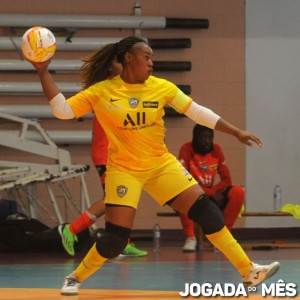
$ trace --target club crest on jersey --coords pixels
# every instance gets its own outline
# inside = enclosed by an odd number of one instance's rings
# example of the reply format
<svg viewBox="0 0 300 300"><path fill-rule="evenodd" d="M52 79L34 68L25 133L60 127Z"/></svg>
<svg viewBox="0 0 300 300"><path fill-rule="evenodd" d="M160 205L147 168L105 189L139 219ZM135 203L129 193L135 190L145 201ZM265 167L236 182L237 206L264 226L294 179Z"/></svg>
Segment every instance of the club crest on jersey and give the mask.
<svg viewBox="0 0 300 300"><path fill-rule="evenodd" d="M117 187L117 194L119 198L123 198L126 194L128 190L128 188L126 186L122 185L118 186Z"/></svg>
<svg viewBox="0 0 300 300"><path fill-rule="evenodd" d="M203 165L200 167L201 171L206 172L208 171L208 166L207 165Z"/></svg>
<svg viewBox="0 0 300 300"><path fill-rule="evenodd" d="M138 105L140 100L137 98L132 98L128 99L129 104L131 108L135 109Z"/></svg>

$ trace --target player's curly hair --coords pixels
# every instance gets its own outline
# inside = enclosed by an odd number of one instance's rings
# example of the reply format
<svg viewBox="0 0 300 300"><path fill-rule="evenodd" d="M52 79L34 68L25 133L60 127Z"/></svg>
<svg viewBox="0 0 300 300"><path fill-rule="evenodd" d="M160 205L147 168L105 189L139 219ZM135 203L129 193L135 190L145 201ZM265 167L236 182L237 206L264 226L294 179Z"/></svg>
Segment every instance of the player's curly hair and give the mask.
<svg viewBox="0 0 300 300"><path fill-rule="evenodd" d="M109 75L109 69L115 57L117 57L118 62L122 63L123 65L125 53L133 49L136 44L141 43L148 43L141 38L137 37L127 37L116 43L111 43L104 46L91 55L87 57L82 59L83 63L79 70L83 88L87 88L92 85L98 82L106 79Z"/></svg>

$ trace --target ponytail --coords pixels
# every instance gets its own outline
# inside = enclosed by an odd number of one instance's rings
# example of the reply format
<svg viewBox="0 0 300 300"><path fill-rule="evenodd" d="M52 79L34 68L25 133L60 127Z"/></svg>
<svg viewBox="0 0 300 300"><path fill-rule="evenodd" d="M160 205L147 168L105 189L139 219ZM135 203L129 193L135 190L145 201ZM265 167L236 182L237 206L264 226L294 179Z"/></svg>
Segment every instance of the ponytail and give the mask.
<svg viewBox="0 0 300 300"><path fill-rule="evenodd" d="M84 89L98 82L106 79L109 75L109 70L115 57L117 57L117 61L123 65L124 61L125 53L133 49L136 44L141 43L148 43L141 38L137 37L127 37L116 43L107 44L91 55L87 57L82 59L83 63L79 70L82 83Z"/></svg>
<svg viewBox="0 0 300 300"><path fill-rule="evenodd" d="M106 79L109 75L109 69L112 64L113 60L115 56L115 44L111 43L106 45L91 55L87 57L82 59L83 63L79 70L83 88L87 88L92 85L98 82Z"/></svg>

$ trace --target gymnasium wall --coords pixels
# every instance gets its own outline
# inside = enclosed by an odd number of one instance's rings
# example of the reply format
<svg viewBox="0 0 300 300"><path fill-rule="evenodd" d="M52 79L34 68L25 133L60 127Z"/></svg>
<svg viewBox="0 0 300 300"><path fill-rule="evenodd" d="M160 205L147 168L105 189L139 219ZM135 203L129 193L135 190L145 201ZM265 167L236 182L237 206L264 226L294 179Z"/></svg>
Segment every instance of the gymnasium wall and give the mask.
<svg viewBox="0 0 300 300"><path fill-rule="evenodd" d="M287 1L275 0L246 0L246 96L247 100L246 113L247 128L259 134L264 143L264 150L247 149L246 180L248 202L247 206L249 210L273 210L273 190L275 185L280 184L282 191L282 204L300 204L298 189L299 185L300 171L299 151L300 147L299 138L300 124L299 119L300 103L299 99L300 91L300 62L299 58L300 48L300 2L296 0ZM299 226L299 221L293 218L247 218L247 227L290 227Z"/></svg>
<svg viewBox="0 0 300 300"><path fill-rule="evenodd" d="M157 76L164 77L178 84L190 84L192 90L191 95L195 101L212 109L226 119L240 127L245 128L245 14L244 0L151 0L140 0L142 15L163 16L171 18L201 18L209 20L209 29L148 29L142 30L142 36L153 39L174 38L191 38L192 47L187 49L166 50L156 49L154 53L154 60L161 61L175 60L192 62L192 71L172 72L157 72ZM29 1L7 0L1 0L0 13L57 14L128 15L133 15L134 0L111 1L95 0L84 1L78 0ZM233 138L217 133L215 141L222 145L231 171L234 183L245 185L245 147ZM163 228L181 228L179 220L175 218L158 220L155 213L169 208L161 208L147 195L143 194L141 200L133 229L150 229L158 221ZM176 155L181 145L190 139L193 125L191 121L183 117L166 117L165 121L167 129L166 142L171 152ZM102 197L98 176L92 165L90 154L90 147L86 145L60 146L71 152L74 163L83 164L90 164L91 168L86 177L90 198L95 201ZM90 119L86 119L82 122L74 121L64 121L52 119L41 119L41 125L48 130L90 130L92 126ZM133 30L121 29L80 29L75 36L112 37L123 37L134 34ZM47 104L46 99L42 96L4 96L0 94L0 105L20 104L24 105L37 104ZM39 210L39 219L50 226L56 226L57 222L49 216L52 209L46 191L40 186L38 200L45 208ZM0 146L0 157L7 160L32 161L36 157ZM38 80L37 75L33 73L0 72L0 81L24 80L29 82ZM82 52L70 53L62 52L58 50L55 58L66 59L78 59L89 53ZM74 74L54 74L56 81L78 81L78 76ZM65 221L71 221L77 214L70 211L62 199L60 207L64 213ZM0 51L0 59L19 58L18 53L10 51ZM8 28L0 28L0 35L8 35L15 33ZM68 184L73 191L77 191L76 182L71 180ZM6 129L8 124L1 124L1 129ZM97 224L102 227L104 220L100 220ZM243 221L239 221L237 226L244 226ZM57 32L56 35L63 35L63 32ZM78 189L78 200L80 192Z"/></svg>

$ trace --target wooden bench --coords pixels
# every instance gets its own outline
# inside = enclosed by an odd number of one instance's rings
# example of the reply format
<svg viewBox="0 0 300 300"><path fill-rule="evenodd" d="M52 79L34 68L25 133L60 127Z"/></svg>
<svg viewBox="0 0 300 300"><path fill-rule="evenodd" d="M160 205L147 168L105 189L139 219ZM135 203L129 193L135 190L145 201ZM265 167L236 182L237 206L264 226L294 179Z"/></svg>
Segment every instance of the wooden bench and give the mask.
<svg viewBox="0 0 300 300"><path fill-rule="evenodd" d="M271 211L259 212L255 211L253 212L245 212L240 216L245 217L281 217L292 216L292 214L285 212L269 212ZM202 230L202 228L197 224L195 224L195 234L197 241L198 246L199 248L203 248L203 240L204 236ZM169 211L171 212L157 212L156 216L161 217L179 217L178 213L174 211Z"/></svg>

